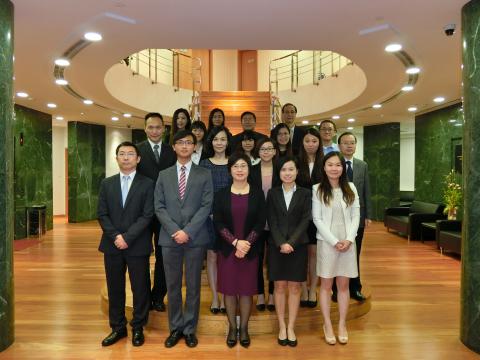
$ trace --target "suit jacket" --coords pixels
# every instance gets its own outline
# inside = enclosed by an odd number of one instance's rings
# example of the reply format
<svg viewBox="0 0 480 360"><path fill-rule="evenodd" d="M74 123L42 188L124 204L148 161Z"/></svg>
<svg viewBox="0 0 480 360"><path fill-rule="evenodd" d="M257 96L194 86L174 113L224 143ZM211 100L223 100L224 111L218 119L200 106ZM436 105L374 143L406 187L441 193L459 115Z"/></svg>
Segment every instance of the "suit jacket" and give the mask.
<svg viewBox="0 0 480 360"><path fill-rule="evenodd" d="M258 163L250 168L249 178L248 181L251 185L256 187L262 190L262 180L261 167L261 163ZM274 160L273 163L272 186L272 188L281 185L281 181L278 175L278 171L276 162Z"/></svg>
<svg viewBox="0 0 480 360"><path fill-rule="evenodd" d="M290 244L294 249L300 245L309 243L307 231L311 216L311 190L297 186L296 190L293 195L287 211L282 185L271 189L268 194L267 201L267 219L270 230L271 237L277 247L286 243Z"/></svg>
<svg viewBox="0 0 480 360"><path fill-rule="evenodd" d="M353 182L358 192L360 207L360 227L365 227L365 219L371 218L372 212L371 195L370 188L368 171L368 167L367 163L357 158L353 158Z"/></svg>
<svg viewBox="0 0 480 360"><path fill-rule="evenodd" d="M301 147L303 142L303 138L305 134L305 130L299 126L295 126L294 131L294 133L292 141L292 150L294 155L297 156Z"/></svg>
<svg viewBox="0 0 480 360"><path fill-rule="evenodd" d="M150 179L142 175L137 172L130 187L124 207L122 204L122 199L120 178L120 174L109 177L103 180L101 184L97 212L98 220L103 231L99 247L99 251L108 254L119 254L123 252L130 256L148 256L152 251L151 232L149 226L154 213L153 208L153 198L154 182ZM119 250L114 244L115 237L120 233L128 244L128 248L124 250Z"/></svg>
<svg viewBox="0 0 480 360"><path fill-rule="evenodd" d="M225 257L229 256L235 248L231 244L222 234L226 229L230 235L233 234L233 216L231 206L231 186L218 191L215 195L213 214L213 221L216 229L219 234L218 236L220 245L220 249ZM243 230L244 228L245 241L252 237L257 238L264 229L266 221L266 211L264 194L262 190L256 187L251 186L248 198L248 207ZM256 242L252 240L252 245L246 257L251 258L258 254L259 250ZM257 233L254 237L252 232Z"/></svg>
<svg viewBox="0 0 480 360"><path fill-rule="evenodd" d="M150 178L156 182L159 172L175 164L176 160L176 155L171 146L163 142L162 142L160 150L160 160L158 164L156 161L155 156L152 148L147 140L137 144L138 149L140 153L141 159L137 167L137 172L138 172Z"/></svg>
<svg viewBox="0 0 480 360"><path fill-rule="evenodd" d="M160 172L158 178L155 189L154 198L155 212L158 219L161 224L161 228L159 238L159 244L164 247L178 247L183 245L177 243L172 239L172 235L179 230L183 230L188 234L190 239L185 245L191 247L206 246L209 242L209 234L206 220L211 212L213 200L213 184L211 175L209 170L201 167L192 163L186 186L185 194L183 200L180 199L178 187L178 177L176 164Z"/></svg>
<svg viewBox="0 0 480 360"><path fill-rule="evenodd" d="M242 138L243 140L244 131L242 131L242 132L232 137L232 138L230 142L230 148L232 152L236 151L238 146L241 142ZM255 144L256 144L258 140L264 137L268 137L267 136L261 133L254 131L254 136Z"/></svg>
<svg viewBox="0 0 480 360"><path fill-rule="evenodd" d="M314 185L312 191L313 191L312 198L312 213L313 221L317 229L317 241L328 241L333 247L340 240L347 240L354 243L356 237L360 219L359 202L358 194L354 184L351 181L349 184L355 195L355 199L352 205L348 207L343 198L341 202L346 229L346 239L338 239L331 233L330 229L332 221L332 204L327 205L323 203L323 199L319 198L318 191L319 184Z"/></svg>

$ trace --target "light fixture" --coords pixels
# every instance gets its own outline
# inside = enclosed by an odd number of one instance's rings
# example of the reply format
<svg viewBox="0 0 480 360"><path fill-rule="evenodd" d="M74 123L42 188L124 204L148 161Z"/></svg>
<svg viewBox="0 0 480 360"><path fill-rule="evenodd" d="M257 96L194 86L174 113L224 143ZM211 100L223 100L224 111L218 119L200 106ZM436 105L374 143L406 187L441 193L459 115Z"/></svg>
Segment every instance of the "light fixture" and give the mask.
<svg viewBox="0 0 480 360"><path fill-rule="evenodd" d="M420 72L420 68L413 66L408 68L407 67L406 72L408 74L418 74Z"/></svg>
<svg viewBox="0 0 480 360"><path fill-rule="evenodd" d="M321 126L319 125L322 123L318 122L316 124L317 126Z"/></svg>
<svg viewBox="0 0 480 360"><path fill-rule="evenodd" d="M93 103L93 101L89 99L84 99L83 102L85 105L92 105Z"/></svg>
<svg viewBox="0 0 480 360"><path fill-rule="evenodd" d="M55 64L58 66L63 67L68 67L70 65L70 61L67 59L63 58L59 58L55 60Z"/></svg>
<svg viewBox="0 0 480 360"><path fill-rule="evenodd" d="M47 103L47 107L51 108L55 108L58 106L54 103Z"/></svg>
<svg viewBox="0 0 480 360"><path fill-rule="evenodd" d="M27 98L29 96L28 93L24 92L17 92L16 96L17 95L19 97L23 98Z"/></svg>
<svg viewBox="0 0 480 360"><path fill-rule="evenodd" d="M371 106L373 107L371 108L378 109L382 107L382 105L380 104L375 104Z"/></svg>
<svg viewBox="0 0 480 360"><path fill-rule="evenodd" d="M110 120L114 121L118 121L120 119L116 116L114 116L110 118L112 119Z"/></svg>
<svg viewBox="0 0 480 360"><path fill-rule="evenodd" d="M65 117L60 116L56 116L55 119L60 121L65 119L63 118Z"/></svg>
<svg viewBox="0 0 480 360"><path fill-rule="evenodd" d="M457 123L453 126L462 126L462 124L461 123Z"/></svg>
<svg viewBox="0 0 480 360"><path fill-rule="evenodd" d="M347 130L353 130L355 128L351 127L347 127Z"/></svg>
<svg viewBox="0 0 480 360"><path fill-rule="evenodd" d="M356 122L355 121L355 119L354 118L350 118L346 120L350 123Z"/></svg>
<svg viewBox="0 0 480 360"><path fill-rule="evenodd" d="M126 118L129 118L133 116L129 113L125 113L122 115Z"/></svg>
<svg viewBox="0 0 480 360"><path fill-rule="evenodd" d="M411 85L406 85L404 86L403 86L401 90L405 92L411 91L415 88Z"/></svg>
<svg viewBox="0 0 480 360"><path fill-rule="evenodd" d="M432 100L436 103L441 103L445 101L445 98L440 96L438 97L436 97Z"/></svg>
<svg viewBox="0 0 480 360"><path fill-rule="evenodd" d="M94 32L88 32L84 34L84 38L87 40L94 42L102 40L102 35L98 33Z"/></svg>
<svg viewBox="0 0 480 360"><path fill-rule="evenodd" d="M304 120L303 119L302 124L309 124L309 121L308 120Z"/></svg>
<svg viewBox="0 0 480 360"><path fill-rule="evenodd" d="M417 111L417 107L413 106L412 106L407 109L409 112L413 112Z"/></svg>
<svg viewBox="0 0 480 360"><path fill-rule="evenodd" d="M68 81L64 79L60 78L58 79L56 79L55 82L58 86L59 85L63 86L68 84Z"/></svg>
<svg viewBox="0 0 480 360"><path fill-rule="evenodd" d="M333 119L335 120L340 119L340 116L338 115L333 115L332 118Z"/></svg>
<svg viewBox="0 0 480 360"><path fill-rule="evenodd" d="M385 51L388 52L396 52L401 50L402 49L402 45L397 43L394 43L390 44L385 47Z"/></svg>

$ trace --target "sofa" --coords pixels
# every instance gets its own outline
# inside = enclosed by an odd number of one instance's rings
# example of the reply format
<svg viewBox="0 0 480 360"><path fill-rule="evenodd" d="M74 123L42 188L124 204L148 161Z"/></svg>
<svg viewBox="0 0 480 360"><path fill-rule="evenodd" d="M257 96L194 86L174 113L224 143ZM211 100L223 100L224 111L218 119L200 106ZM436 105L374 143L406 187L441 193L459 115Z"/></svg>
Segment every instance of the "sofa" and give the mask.
<svg viewBox="0 0 480 360"><path fill-rule="evenodd" d="M400 195L399 199L400 205L401 207L410 206L412 205L414 198L414 191L400 191Z"/></svg>
<svg viewBox="0 0 480 360"><path fill-rule="evenodd" d="M441 252L448 251L461 255L462 231L462 222L458 220L436 220L436 237L437 245Z"/></svg>
<svg viewBox="0 0 480 360"><path fill-rule="evenodd" d="M407 207L396 207L386 208L384 214L384 224L388 232L391 229L401 233L406 234L409 240L421 240L421 222L434 222L437 220L445 219L445 215L443 215L444 205L425 202L414 200L411 206Z"/></svg>

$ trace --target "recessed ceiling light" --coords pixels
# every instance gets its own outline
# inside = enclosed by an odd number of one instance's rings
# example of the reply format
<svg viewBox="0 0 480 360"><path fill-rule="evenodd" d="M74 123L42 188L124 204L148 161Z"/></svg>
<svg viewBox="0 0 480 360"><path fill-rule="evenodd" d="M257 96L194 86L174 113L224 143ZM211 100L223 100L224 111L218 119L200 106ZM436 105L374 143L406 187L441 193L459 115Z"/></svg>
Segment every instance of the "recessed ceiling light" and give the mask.
<svg viewBox="0 0 480 360"><path fill-rule="evenodd" d="M55 82L57 85L61 85L63 86L68 84L68 81L64 79L63 79L59 78L61 79L56 79Z"/></svg>
<svg viewBox="0 0 480 360"><path fill-rule="evenodd" d="M317 126L321 126L319 125L322 123L318 122L316 124Z"/></svg>
<svg viewBox="0 0 480 360"><path fill-rule="evenodd" d="M116 116L114 116L110 118L112 119L110 120L114 121L118 121L120 119Z"/></svg>
<svg viewBox="0 0 480 360"><path fill-rule="evenodd" d="M356 121L355 120L354 118L350 118L346 120L351 123Z"/></svg>
<svg viewBox="0 0 480 360"><path fill-rule="evenodd" d="M303 119L302 124L309 124L309 121L308 120L304 120Z"/></svg>
<svg viewBox="0 0 480 360"><path fill-rule="evenodd" d="M70 61L67 59L63 58L59 58L55 60L55 64L58 66L64 67L68 67L70 65Z"/></svg>
<svg viewBox="0 0 480 360"><path fill-rule="evenodd" d="M129 113L125 113L122 115L126 118L129 118L133 116Z"/></svg>
<svg viewBox="0 0 480 360"><path fill-rule="evenodd" d="M89 99L85 99L84 98L83 103L87 105L92 105L93 103L93 101Z"/></svg>
<svg viewBox="0 0 480 360"><path fill-rule="evenodd" d="M380 104L375 104L371 107L377 109L378 109L382 107L382 105Z"/></svg>
<svg viewBox="0 0 480 360"><path fill-rule="evenodd" d="M84 38L87 40L95 42L98 41L102 40L102 35L98 33L94 32L88 32L84 34Z"/></svg>
<svg viewBox="0 0 480 360"><path fill-rule="evenodd" d="M63 118L65 117L60 116L56 116L55 119L60 121L65 119Z"/></svg>
<svg viewBox="0 0 480 360"><path fill-rule="evenodd" d="M80 116L81 114L82 116L86 114L84 112L80 112Z"/></svg>
<svg viewBox="0 0 480 360"><path fill-rule="evenodd" d="M457 123L453 126L462 126L462 124L461 123Z"/></svg>
<svg viewBox="0 0 480 360"><path fill-rule="evenodd" d="M47 103L47 107L51 108L55 108L58 106L54 103Z"/></svg>
<svg viewBox="0 0 480 360"><path fill-rule="evenodd" d="M438 97L436 97L432 100L436 103L440 103L445 101L445 98L440 96Z"/></svg>
<svg viewBox="0 0 480 360"><path fill-rule="evenodd" d="M404 86L403 86L401 90L405 92L411 91L415 88L411 85L406 85Z"/></svg>
<svg viewBox="0 0 480 360"><path fill-rule="evenodd" d="M29 96L28 93L24 92L17 92L17 94L16 94L18 97L25 98Z"/></svg>
<svg viewBox="0 0 480 360"><path fill-rule="evenodd" d="M333 119L335 120L340 119L340 116L338 115L333 115L332 118Z"/></svg>
<svg viewBox="0 0 480 360"><path fill-rule="evenodd" d="M420 72L420 68L416 67L410 67L406 69L406 73L409 74L418 74Z"/></svg>
<svg viewBox="0 0 480 360"><path fill-rule="evenodd" d="M355 128L353 127L347 127L347 130L352 130Z"/></svg>
<svg viewBox="0 0 480 360"><path fill-rule="evenodd" d="M449 121L450 123L454 123L458 120L454 119L450 119Z"/></svg>
<svg viewBox="0 0 480 360"><path fill-rule="evenodd" d="M407 109L409 112L413 112L417 111L417 107L413 106L412 106Z"/></svg>
<svg viewBox="0 0 480 360"><path fill-rule="evenodd" d="M390 44L385 47L385 51L390 52L396 52L401 50L402 49L402 45L401 44L393 43L391 44Z"/></svg>

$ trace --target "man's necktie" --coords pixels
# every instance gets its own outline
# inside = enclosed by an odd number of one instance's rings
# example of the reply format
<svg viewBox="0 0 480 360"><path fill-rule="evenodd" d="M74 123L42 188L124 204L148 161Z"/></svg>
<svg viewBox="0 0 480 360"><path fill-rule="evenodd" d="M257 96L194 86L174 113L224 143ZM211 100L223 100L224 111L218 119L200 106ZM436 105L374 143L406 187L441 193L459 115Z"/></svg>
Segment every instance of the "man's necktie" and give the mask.
<svg viewBox="0 0 480 360"><path fill-rule="evenodd" d="M346 168L347 177L350 182L353 182L353 170L351 165L351 161L346 161L347 169Z"/></svg>
<svg viewBox="0 0 480 360"><path fill-rule="evenodd" d="M179 196L182 201L185 195L186 185L186 168L185 166L181 166L181 171L179 181Z"/></svg>
<svg viewBox="0 0 480 360"><path fill-rule="evenodd" d="M159 163L160 159L160 155L158 149L159 149L159 145L157 144L153 146L154 150L154 154L157 164Z"/></svg>
<svg viewBox="0 0 480 360"><path fill-rule="evenodd" d="M128 193L129 189L128 186L130 178L130 176L124 176L122 177L123 181L121 190L122 194L122 204L124 207Z"/></svg>

